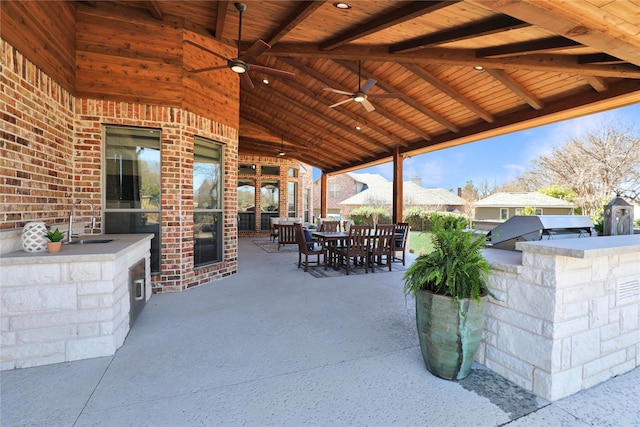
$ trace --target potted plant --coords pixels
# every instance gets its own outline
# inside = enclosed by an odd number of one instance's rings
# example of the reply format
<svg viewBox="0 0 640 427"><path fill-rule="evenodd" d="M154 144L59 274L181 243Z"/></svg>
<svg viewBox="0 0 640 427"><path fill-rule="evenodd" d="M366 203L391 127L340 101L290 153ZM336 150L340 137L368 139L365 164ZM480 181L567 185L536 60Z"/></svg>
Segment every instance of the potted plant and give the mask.
<svg viewBox="0 0 640 427"><path fill-rule="evenodd" d="M403 275L405 293L416 298L416 319L421 350L427 369L436 376L447 379L461 379L467 376L480 343L484 322L487 296L492 295L488 288L489 265L481 253L487 238L465 229L467 222L455 217L434 216L431 229L432 235L433 251L419 256Z"/></svg>
<svg viewBox="0 0 640 427"><path fill-rule="evenodd" d="M48 252L53 253L57 253L60 251L64 235L57 227L55 231L47 231L45 235L51 241L47 245Z"/></svg>

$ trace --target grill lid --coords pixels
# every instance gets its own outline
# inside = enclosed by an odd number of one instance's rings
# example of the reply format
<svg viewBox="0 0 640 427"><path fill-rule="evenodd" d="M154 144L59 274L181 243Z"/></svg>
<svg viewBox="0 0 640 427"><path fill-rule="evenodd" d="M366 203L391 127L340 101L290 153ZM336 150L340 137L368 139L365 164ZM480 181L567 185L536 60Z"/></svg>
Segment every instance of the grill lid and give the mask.
<svg viewBox="0 0 640 427"><path fill-rule="evenodd" d="M594 230L594 226L589 216L560 215L541 215L539 216L515 216L497 226L488 233L492 246L501 249L515 250L515 243L519 241L527 241L561 239L568 238L591 237L597 235Z"/></svg>

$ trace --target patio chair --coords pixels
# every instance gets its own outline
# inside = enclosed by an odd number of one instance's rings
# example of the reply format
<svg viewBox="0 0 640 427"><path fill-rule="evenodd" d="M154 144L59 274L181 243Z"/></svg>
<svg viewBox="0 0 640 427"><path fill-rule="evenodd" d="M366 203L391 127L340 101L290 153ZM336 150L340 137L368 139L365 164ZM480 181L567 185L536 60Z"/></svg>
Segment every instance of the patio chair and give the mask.
<svg viewBox="0 0 640 427"><path fill-rule="evenodd" d="M278 251L283 246L287 244L297 244L294 227L295 224L293 222L287 223L282 223L282 220L278 226Z"/></svg>
<svg viewBox="0 0 640 427"><path fill-rule="evenodd" d="M326 220L328 221L324 221L321 223L319 231L324 232L336 232L340 231L340 225L339 221L330 221Z"/></svg>
<svg viewBox="0 0 640 427"><path fill-rule="evenodd" d="M325 271L327 268L326 250L323 246L311 241L311 234L308 230L304 229L300 223L294 224L294 228L299 250L298 264L298 268L300 268L302 264L302 257L304 253L304 271L307 272L309 265L309 256L317 255L317 266L320 267L320 257L322 254Z"/></svg>
<svg viewBox="0 0 640 427"><path fill-rule="evenodd" d="M334 249L336 258L336 268L340 268L343 262L344 262L346 269L346 274L349 275L352 261L354 267L363 266L365 269L365 273L368 273L368 243L370 228L368 225L353 225L350 228L344 247L338 247Z"/></svg>
<svg viewBox="0 0 640 427"><path fill-rule="evenodd" d="M406 249L409 236L410 229L410 225L407 223L397 223L395 231L396 235L395 234L392 262L401 261L403 266L405 265L406 253ZM397 255L401 251L401 256Z"/></svg>
<svg viewBox="0 0 640 427"><path fill-rule="evenodd" d="M388 225L378 225L373 234L369 240L368 253L368 257L367 259L372 271L375 272L376 265L383 266L387 266L390 272L392 269L392 264L393 254L392 250L395 243L394 239L394 235L396 228L392 223Z"/></svg>

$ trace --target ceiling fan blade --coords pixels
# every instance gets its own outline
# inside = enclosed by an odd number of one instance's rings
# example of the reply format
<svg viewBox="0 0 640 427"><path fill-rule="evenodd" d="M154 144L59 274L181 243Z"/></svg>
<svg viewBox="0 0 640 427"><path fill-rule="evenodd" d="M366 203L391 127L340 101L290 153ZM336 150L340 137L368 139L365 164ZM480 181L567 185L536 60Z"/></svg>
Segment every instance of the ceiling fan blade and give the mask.
<svg viewBox="0 0 640 427"><path fill-rule="evenodd" d="M361 103L367 111L367 112L371 112L375 110L375 107L367 100L369 99L364 99Z"/></svg>
<svg viewBox="0 0 640 427"><path fill-rule="evenodd" d="M296 76L294 73L290 72L269 67L262 66L254 64L250 64L250 70L261 72L265 74L287 79L292 79Z"/></svg>
<svg viewBox="0 0 640 427"><path fill-rule="evenodd" d="M254 89L254 85L249 75L245 71L245 73L240 74L240 84L242 89L249 90Z"/></svg>
<svg viewBox="0 0 640 427"><path fill-rule="evenodd" d="M221 69L226 69L229 67L226 65L222 65L224 66L215 66L198 69L190 70L191 73L199 73L216 70Z"/></svg>
<svg viewBox="0 0 640 427"><path fill-rule="evenodd" d="M365 83L361 90L361 92L365 93L373 87L377 82L375 79L368 79Z"/></svg>
<svg viewBox="0 0 640 427"><path fill-rule="evenodd" d="M345 103L353 100L353 98L349 98L344 100L329 106L329 108L333 108L337 106L341 105Z"/></svg>
<svg viewBox="0 0 640 427"><path fill-rule="evenodd" d="M368 97L369 98L383 99L384 98L390 99L391 98L402 98L404 94L396 93L385 93L383 94L369 94Z"/></svg>
<svg viewBox="0 0 640 427"><path fill-rule="evenodd" d="M190 44L215 56L226 61L230 60L231 59L225 56L206 47L196 43L190 40L184 40L185 43Z"/></svg>
<svg viewBox="0 0 640 427"><path fill-rule="evenodd" d="M331 88L324 88L323 90L345 95L351 96L355 95L353 93L344 91Z"/></svg>
<svg viewBox="0 0 640 427"><path fill-rule="evenodd" d="M272 47L261 39L253 44L244 54L240 55L239 59L245 62L250 63L254 59L259 56L266 51Z"/></svg>

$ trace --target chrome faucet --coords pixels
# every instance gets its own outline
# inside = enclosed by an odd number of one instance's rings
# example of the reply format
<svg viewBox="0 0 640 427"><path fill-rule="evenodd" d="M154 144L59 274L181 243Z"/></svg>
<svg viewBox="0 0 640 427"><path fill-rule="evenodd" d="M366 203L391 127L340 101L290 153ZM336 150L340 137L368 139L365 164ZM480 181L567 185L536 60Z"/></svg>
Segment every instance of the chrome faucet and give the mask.
<svg viewBox="0 0 640 427"><path fill-rule="evenodd" d="M74 237L79 237L79 234L74 234L73 231L74 214L75 206L81 203L86 203L90 205L92 210L92 216L90 226L92 231L94 230L96 225L95 208L95 204L85 200L79 199L72 203L69 216L69 220L68 239L67 238L68 243L71 243Z"/></svg>

